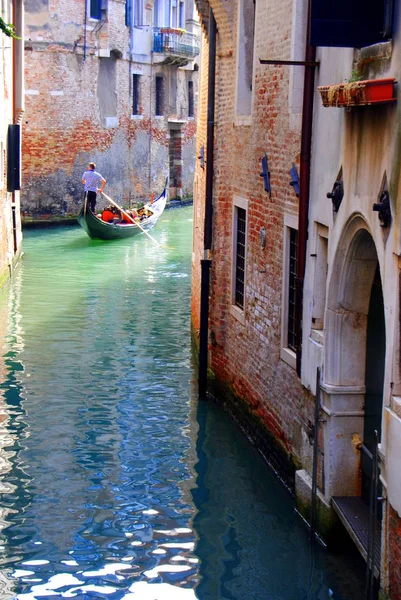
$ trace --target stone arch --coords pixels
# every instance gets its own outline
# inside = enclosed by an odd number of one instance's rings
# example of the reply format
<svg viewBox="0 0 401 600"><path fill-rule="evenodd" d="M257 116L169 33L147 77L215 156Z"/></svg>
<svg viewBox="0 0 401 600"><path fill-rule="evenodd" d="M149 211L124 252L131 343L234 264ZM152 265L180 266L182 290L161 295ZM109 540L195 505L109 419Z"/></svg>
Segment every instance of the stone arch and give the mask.
<svg viewBox="0 0 401 600"><path fill-rule="evenodd" d="M375 243L366 221L358 214L352 216L346 225L339 242L331 270L325 318L325 334L323 374L321 387L322 397L322 405L325 416L323 428L324 463L324 494L328 500L333 496L361 496L361 477L359 444L363 441L364 431L366 385L365 386L368 319L372 289L379 262Z"/></svg>
<svg viewBox="0 0 401 600"><path fill-rule="evenodd" d="M364 386L365 376L365 366L364 355L366 343L366 325L369 308L370 293L378 262L378 257L374 241L366 223L362 217L357 215L349 221L341 238L333 265L331 278L329 286L326 316L325 320L326 328L324 371L324 380L327 384L345 386Z"/></svg>

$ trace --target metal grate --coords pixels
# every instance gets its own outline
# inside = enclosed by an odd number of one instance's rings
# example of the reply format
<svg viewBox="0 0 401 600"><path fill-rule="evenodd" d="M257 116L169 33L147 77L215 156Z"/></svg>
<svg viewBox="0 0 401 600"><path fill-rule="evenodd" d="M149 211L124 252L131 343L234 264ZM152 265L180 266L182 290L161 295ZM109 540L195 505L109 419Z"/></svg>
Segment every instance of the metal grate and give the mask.
<svg viewBox="0 0 401 600"><path fill-rule="evenodd" d="M287 344L290 349L296 352L297 348L296 323L295 320L296 294L297 259L298 235L297 230L290 228L289 259L288 286L288 335Z"/></svg>
<svg viewBox="0 0 401 600"><path fill-rule="evenodd" d="M159 116L163 115L164 101L164 80L162 76L156 76L155 83L156 88L155 101L156 99L155 113L158 117Z"/></svg>
<svg viewBox="0 0 401 600"><path fill-rule="evenodd" d="M133 74L133 114L136 115L140 114L140 77L142 77L138 74Z"/></svg>
<svg viewBox="0 0 401 600"><path fill-rule="evenodd" d="M246 238L246 210L237 206L237 211L236 252L236 263L235 286L235 304L242 309L244 308L244 294L245 272L245 256L246 248L245 244Z"/></svg>

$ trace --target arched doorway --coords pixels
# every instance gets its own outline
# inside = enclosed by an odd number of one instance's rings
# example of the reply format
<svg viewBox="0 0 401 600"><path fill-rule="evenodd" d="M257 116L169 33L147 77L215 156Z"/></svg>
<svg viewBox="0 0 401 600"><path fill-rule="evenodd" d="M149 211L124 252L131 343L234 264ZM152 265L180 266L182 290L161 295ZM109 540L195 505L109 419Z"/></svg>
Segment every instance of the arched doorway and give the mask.
<svg viewBox="0 0 401 600"><path fill-rule="evenodd" d="M372 478L372 451L375 430L381 435L385 365L385 314L379 261L375 243L365 221L359 216L354 216L349 222L339 243L332 267L325 318L325 340L322 388L322 404L325 415L323 430L324 471L323 476L325 497L332 505L364 556L368 555L366 545L368 525L371 520L369 513L370 493L370 482ZM380 551L378 541L375 553Z"/></svg>

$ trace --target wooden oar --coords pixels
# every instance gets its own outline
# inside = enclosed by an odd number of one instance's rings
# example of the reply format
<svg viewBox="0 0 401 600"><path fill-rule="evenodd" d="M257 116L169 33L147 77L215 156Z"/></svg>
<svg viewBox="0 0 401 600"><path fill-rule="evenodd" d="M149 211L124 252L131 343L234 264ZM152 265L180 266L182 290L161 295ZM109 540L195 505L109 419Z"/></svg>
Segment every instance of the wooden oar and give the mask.
<svg viewBox="0 0 401 600"><path fill-rule="evenodd" d="M102 193L106 199L119 209L121 212L123 214L144 233L156 244L161 248L161 244L152 236L135 220L121 207L116 203L113 199L103 192Z"/></svg>

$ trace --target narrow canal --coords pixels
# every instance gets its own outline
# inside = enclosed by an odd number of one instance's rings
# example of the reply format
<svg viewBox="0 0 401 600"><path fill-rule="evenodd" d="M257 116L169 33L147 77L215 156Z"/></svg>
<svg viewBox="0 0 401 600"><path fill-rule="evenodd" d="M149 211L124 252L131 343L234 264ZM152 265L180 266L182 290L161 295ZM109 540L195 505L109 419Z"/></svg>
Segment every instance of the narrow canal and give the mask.
<svg viewBox="0 0 401 600"><path fill-rule="evenodd" d="M0 598L49 598L161 600L310 600L363 598L363 565L356 555L335 556L317 548L312 553L305 528L294 513L292 500L235 424L215 404L198 402L190 345L190 320L192 209L168 210L152 233L164 245L160 250L145 237L107 243L90 241L80 228L26 232L23 259L10 286L0 296L0 549L1 553Z"/></svg>

